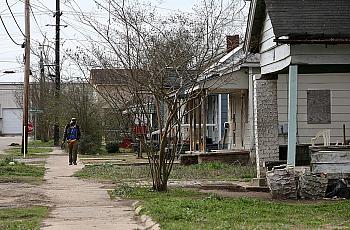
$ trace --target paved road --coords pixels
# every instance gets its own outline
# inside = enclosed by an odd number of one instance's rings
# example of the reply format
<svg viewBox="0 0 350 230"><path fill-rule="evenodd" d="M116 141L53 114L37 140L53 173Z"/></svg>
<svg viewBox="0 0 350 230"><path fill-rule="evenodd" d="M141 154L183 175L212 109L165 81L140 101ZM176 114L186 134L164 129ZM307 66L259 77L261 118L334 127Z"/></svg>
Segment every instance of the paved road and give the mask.
<svg viewBox="0 0 350 230"><path fill-rule="evenodd" d="M8 137L0 137L0 153L4 151L6 149L10 147L8 146L12 143L16 143L21 144L21 136L10 136Z"/></svg>
<svg viewBox="0 0 350 230"><path fill-rule="evenodd" d="M122 230L133 229L144 229L144 227L138 224L133 218L133 213L130 201L111 201L108 194L101 184L79 179L72 176L75 172L83 167L81 164L69 166L67 156L60 150L56 149L47 160L46 167L47 168L44 179L48 182L43 185L46 194L49 198L54 207L49 217L43 223L42 229L47 230L66 230L82 229L86 230L93 229L100 229L107 230L118 229Z"/></svg>

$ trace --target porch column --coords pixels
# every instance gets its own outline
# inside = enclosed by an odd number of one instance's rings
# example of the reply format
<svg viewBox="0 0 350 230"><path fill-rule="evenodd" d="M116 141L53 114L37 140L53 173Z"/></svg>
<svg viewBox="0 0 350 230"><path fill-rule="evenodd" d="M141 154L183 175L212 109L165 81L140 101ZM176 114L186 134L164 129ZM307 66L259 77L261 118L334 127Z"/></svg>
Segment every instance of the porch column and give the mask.
<svg viewBox="0 0 350 230"><path fill-rule="evenodd" d="M202 124L203 122L202 133L203 137L202 144L202 150L205 154L206 150L206 146L207 128L207 118L208 120L207 113L207 95L208 94L204 93L202 103Z"/></svg>
<svg viewBox="0 0 350 230"><path fill-rule="evenodd" d="M203 141L202 136L202 109L203 97L201 94L198 99L198 105L197 109L198 117L198 135L197 133L198 137L198 151L202 151L202 139Z"/></svg>
<svg viewBox="0 0 350 230"><path fill-rule="evenodd" d="M189 133L189 139L190 151L193 151L193 100L190 100L189 103L189 131L188 129Z"/></svg>
<svg viewBox="0 0 350 230"><path fill-rule="evenodd" d="M193 108L192 106L193 110L193 151L197 151L196 147L197 139L197 121L198 123L197 115L197 102L196 98L194 99L193 100Z"/></svg>
<svg viewBox="0 0 350 230"><path fill-rule="evenodd" d="M228 109L227 115L229 126L227 134L228 145L228 149L230 150L234 149L235 140L234 139L234 133L236 128L233 126L235 126L234 113L234 96L231 92L229 95L228 93L228 103L227 101L228 107L227 111Z"/></svg>
<svg viewBox="0 0 350 230"><path fill-rule="evenodd" d="M278 125L277 95L277 80L266 80L254 79L254 118L256 151L257 177L262 179L266 177L266 171L265 162L270 161L275 161L279 159Z"/></svg>
<svg viewBox="0 0 350 230"><path fill-rule="evenodd" d="M298 66L296 65L291 65L289 68L289 82L288 111L288 146L287 161L287 165L293 167L295 166L296 156L296 144L297 122L297 84Z"/></svg>
<svg viewBox="0 0 350 230"><path fill-rule="evenodd" d="M235 142L235 148L238 149L243 149L243 115L243 107L242 92L240 91L239 93L235 94L235 106L234 110L235 116L235 139L234 144Z"/></svg>

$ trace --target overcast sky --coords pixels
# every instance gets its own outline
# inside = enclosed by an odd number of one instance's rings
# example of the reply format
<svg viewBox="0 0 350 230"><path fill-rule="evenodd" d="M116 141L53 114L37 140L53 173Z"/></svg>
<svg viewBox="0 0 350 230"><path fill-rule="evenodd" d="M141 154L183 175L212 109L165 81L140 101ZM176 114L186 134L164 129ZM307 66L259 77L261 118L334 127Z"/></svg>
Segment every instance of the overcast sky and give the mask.
<svg viewBox="0 0 350 230"><path fill-rule="evenodd" d="M52 47L54 47L55 31L55 27L46 25L55 25L55 19L53 16L53 11L55 11L55 0L30 0L35 17L31 16L31 45L33 48L38 47L40 43L42 43L44 35L46 35ZM7 34L2 24L0 22L0 77L5 75L2 72L12 70L18 72L23 71L23 66L22 62L24 49L13 43ZM61 9L63 13L61 20L61 24L69 26L65 28L62 27L61 33L62 51L70 47L76 47L84 38L82 33L88 33L88 31L82 31L80 26L76 20L74 20L74 13L72 9L68 7L66 3L64 3L70 0L61 0ZM170 13L176 11L187 12L191 13L196 0L150 0L150 2L165 13ZM5 0L0 0L0 13L9 32L16 43L23 43L23 36L10 13ZM7 0L21 29L24 33L24 0ZM96 12L96 6L93 0L74 0L77 2L84 12ZM38 61L33 57L30 65L38 65ZM96 16L103 18L103 15L97 13Z"/></svg>

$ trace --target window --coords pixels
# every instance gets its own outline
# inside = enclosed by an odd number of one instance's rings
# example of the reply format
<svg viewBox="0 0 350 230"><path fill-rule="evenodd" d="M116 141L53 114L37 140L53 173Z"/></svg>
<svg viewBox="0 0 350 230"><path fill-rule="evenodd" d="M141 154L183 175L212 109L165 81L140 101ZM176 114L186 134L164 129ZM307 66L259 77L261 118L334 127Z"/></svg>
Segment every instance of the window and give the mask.
<svg viewBox="0 0 350 230"><path fill-rule="evenodd" d="M331 122L331 94L330 90L308 90L307 93L307 123L310 124L330 124Z"/></svg>

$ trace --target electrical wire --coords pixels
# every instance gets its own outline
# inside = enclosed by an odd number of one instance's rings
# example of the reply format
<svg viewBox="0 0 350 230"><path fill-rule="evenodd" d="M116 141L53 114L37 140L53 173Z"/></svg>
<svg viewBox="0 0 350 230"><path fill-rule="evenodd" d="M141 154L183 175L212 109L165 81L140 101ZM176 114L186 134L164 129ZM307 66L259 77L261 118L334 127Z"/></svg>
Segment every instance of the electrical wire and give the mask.
<svg viewBox="0 0 350 230"><path fill-rule="evenodd" d="M38 22L33 10L31 4L30 6L30 10L32 14L36 24L39 30L43 37L47 37L46 36L41 29Z"/></svg>
<svg viewBox="0 0 350 230"><path fill-rule="evenodd" d="M19 45L17 46L22 46L22 44L17 43L12 37L7 28L4 22L2 17L1 16L0 14L0 19L2 23L3 27L4 27L7 34L14 44Z"/></svg>
<svg viewBox="0 0 350 230"><path fill-rule="evenodd" d="M10 6L8 2L8 0L6 0L6 3L11 14L13 19L15 22L18 28L24 37L25 37L25 35L19 25L15 17L14 16L14 15Z"/></svg>
<svg viewBox="0 0 350 230"><path fill-rule="evenodd" d="M18 0L9 7L12 7L18 3L19 2L21 1L19 0ZM0 13L1 14L2 14L8 10L2 10Z"/></svg>

